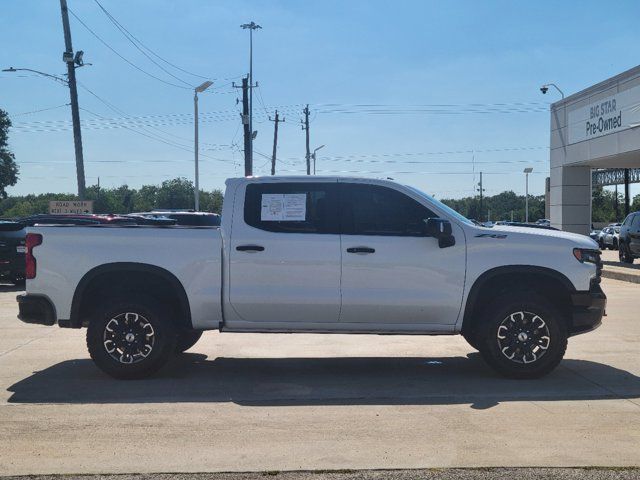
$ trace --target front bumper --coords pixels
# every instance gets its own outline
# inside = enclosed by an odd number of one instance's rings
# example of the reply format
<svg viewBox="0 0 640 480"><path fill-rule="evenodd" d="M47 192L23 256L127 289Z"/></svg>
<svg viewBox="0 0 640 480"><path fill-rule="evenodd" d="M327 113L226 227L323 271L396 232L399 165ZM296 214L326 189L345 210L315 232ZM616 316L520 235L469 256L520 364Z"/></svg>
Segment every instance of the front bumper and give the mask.
<svg viewBox="0 0 640 480"><path fill-rule="evenodd" d="M572 309L572 317L571 328L569 334L571 336L591 331L600 326L602 322L602 318L605 314L607 298L598 283L593 283L589 291L581 292L577 292L571 295Z"/></svg>
<svg viewBox="0 0 640 480"><path fill-rule="evenodd" d="M16 297L19 307L18 319L26 323L50 326L54 325L56 321L56 316L54 307L46 297L35 295L22 294Z"/></svg>

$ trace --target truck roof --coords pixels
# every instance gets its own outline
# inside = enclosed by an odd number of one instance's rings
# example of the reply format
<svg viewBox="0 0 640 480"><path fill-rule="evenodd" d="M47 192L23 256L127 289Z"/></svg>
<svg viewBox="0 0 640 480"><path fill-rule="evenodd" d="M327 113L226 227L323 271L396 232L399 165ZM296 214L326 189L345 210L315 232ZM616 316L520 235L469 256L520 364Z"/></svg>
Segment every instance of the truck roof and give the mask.
<svg viewBox="0 0 640 480"><path fill-rule="evenodd" d="M398 186L398 183L392 179L373 178L350 176L334 176L304 175L296 175L280 176L277 175L273 176L262 176L242 177L228 178L225 183L227 185L233 184L250 183L285 182L327 182L350 181L362 183L373 183L377 184L392 183Z"/></svg>

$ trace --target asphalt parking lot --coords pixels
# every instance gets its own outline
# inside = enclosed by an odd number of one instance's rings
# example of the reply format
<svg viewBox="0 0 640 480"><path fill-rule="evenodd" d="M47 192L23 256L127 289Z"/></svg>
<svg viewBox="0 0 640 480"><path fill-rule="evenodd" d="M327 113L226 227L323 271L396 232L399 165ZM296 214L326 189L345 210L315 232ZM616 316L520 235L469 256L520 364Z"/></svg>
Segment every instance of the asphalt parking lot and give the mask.
<svg viewBox="0 0 640 480"><path fill-rule="evenodd" d="M438 468L455 467L511 467L640 466L640 285L607 279L602 284L609 298L608 315L599 330L571 339L565 360L555 372L540 381L513 381L497 377L460 337L217 334L209 333L188 353L179 357L154 379L131 382L116 381L102 374L89 360L82 331L27 325L16 320L15 288L0 286L0 475L153 472L255 472L297 470Z"/></svg>

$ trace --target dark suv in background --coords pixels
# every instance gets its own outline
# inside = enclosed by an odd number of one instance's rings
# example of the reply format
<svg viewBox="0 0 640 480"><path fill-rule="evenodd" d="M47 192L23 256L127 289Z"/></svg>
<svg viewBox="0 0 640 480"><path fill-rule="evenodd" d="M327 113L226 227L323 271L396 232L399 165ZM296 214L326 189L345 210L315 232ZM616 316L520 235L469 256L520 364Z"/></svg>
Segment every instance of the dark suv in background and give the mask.
<svg viewBox="0 0 640 480"><path fill-rule="evenodd" d="M20 284L24 283L25 277L25 225L19 222L7 220L0 220L0 279L3 281L9 281L16 284Z"/></svg>
<svg viewBox="0 0 640 480"><path fill-rule="evenodd" d="M635 258L640 258L640 212L632 212L627 216L622 225L620 230L618 246L619 246L619 257L621 262L626 263L633 263Z"/></svg>

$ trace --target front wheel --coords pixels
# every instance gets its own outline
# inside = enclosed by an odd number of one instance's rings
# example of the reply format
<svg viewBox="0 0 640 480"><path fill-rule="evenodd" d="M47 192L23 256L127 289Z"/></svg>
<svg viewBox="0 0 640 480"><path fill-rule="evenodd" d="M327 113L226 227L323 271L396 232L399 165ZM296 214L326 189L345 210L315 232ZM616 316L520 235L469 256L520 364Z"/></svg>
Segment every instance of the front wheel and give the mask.
<svg viewBox="0 0 640 480"><path fill-rule="evenodd" d="M174 352L176 341L176 330L158 301L150 297L142 296L134 296L130 298L116 299L103 303L89 323L87 334L87 346L91 357L98 367L111 376L121 379L135 379L147 377L161 368L169 359Z"/></svg>
<svg viewBox="0 0 640 480"><path fill-rule="evenodd" d="M523 292L500 298L486 309L479 335L480 341L480 351L484 359L490 366L503 375L511 378L524 379L538 378L552 371L561 361L566 351L568 335L565 318L550 302L538 295Z"/></svg>

